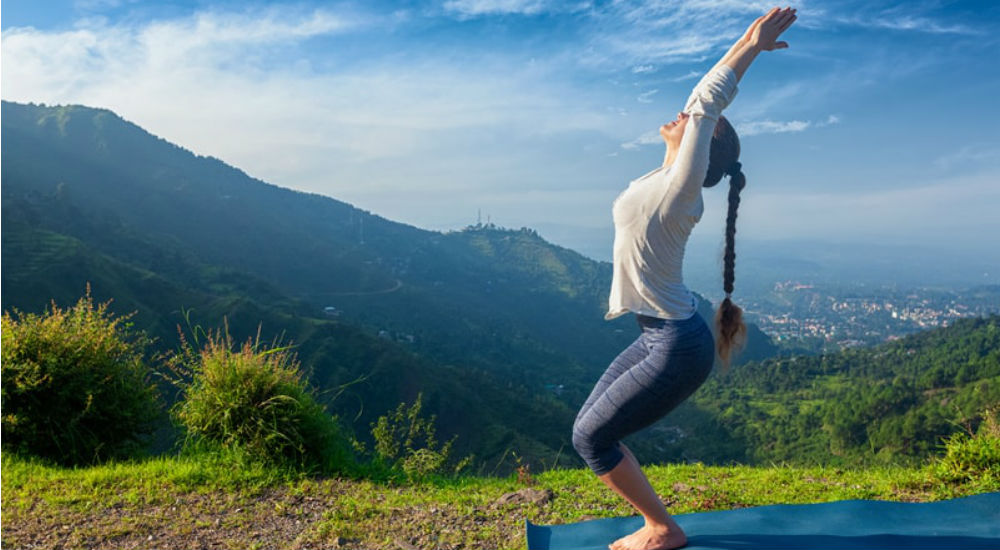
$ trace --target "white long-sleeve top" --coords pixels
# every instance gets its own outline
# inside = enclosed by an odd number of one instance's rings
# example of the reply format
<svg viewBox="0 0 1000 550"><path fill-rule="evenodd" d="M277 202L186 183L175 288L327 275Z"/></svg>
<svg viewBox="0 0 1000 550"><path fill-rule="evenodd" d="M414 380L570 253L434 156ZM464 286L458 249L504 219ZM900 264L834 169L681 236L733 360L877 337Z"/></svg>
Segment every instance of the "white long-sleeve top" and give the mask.
<svg viewBox="0 0 1000 550"><path fill-rule="evenodd" d="M668 167L662 166L633 181L616 199L612 208L615 228L613 259L613 277L606 319L612 319L630 311L648 316L669 319L686 319L695 314L697 307L695 298L682 282L682 263L686 244L692 228L701 218L704 208L701 192L708 169L711 140L718 117L737 93L737 77L732 68L723 64L708 72L695 87L683 111L690 115L674 163Z"/></svg>

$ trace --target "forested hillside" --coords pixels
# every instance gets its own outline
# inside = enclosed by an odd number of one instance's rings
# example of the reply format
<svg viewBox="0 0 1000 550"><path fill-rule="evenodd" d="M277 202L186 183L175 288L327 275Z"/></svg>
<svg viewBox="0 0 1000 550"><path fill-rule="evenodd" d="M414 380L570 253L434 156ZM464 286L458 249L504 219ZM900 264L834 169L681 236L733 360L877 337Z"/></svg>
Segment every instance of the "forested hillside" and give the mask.
<svg viewBox="0 0 1000 550"><path fill-rule="evenodd" d="M1000 407L1000 317L961 319L951 326L917 334L873 348L853 349L833 354L774 359L742 365L724 376L714 376L670 422L684 426L684 435L666 449L671 456L717 462L736 461L760 464L784 461L803 464L917 463L938 451L944 437L957 431L973 431L987 409Z"/></svg>
<svg viewBox="0 0 1000 550"><path fill-rule="evenodd" d="M159 351L176 348L183 311L191 310L192 323L219 328L225 316L237 341L255 334L294 343L305 368L330 405L364 437L373 419L423 391L426 412L437 415L440 436L459 435L456 453L476 453L479 466L502 464L515 454L537 466L578 465L569 437L574 413L610 360L636 336L634 321L628 316L610 323L602 320L611 267L545 241L533 231L477 226L450 233L426 231L384 219L328 197L292 191L256 180L217 160L196 155L153 136L108 111L79 107L50 107L3 103L2 223L3 307L40 312L52 299L64 306L78 299L89 281L96 300L114 299L115 312L135 312L134 325L157 338ZM966 323L935 335L924 335L878 348L819 357L775 359L735 366L728 375L716 377L679 411L629 442L644 461L695 460L718 462L891 460L924 454L979 406L996 401L996 337L987 331L975 353L951 341ZM751 325L749 347L741 361L765 359L776 352L768 338ZM701 301L701 315L711 318L711 304Z"/></svg>
<svg viewBox="0 0 1000 550"><path fill-rule="evenodd" d="M575 410L609 360L635 336L635 326L628 318L609 324L602 319L611 267L546 242L533 231L480 226L442 234L395 223L327 197L293 191L259 181L212 158L200 157L156 137L105 110L76 107L49 107L3 102L3 307L38 312L53 300L65 306L80 297L89 281L96 300L114 299L113 311L135 312L134 325L157 338L161 350L175 348L183 310L190 310L193 322L209 328L221 326L224 315L238 340L261 331L265 342L276 337L295 343L314 384L327 396L339 396L329 404L364 436L370 421L402 401L410 402L423 390L428 411L438 416L441 434L458 434L459 448L493 464L512 453L546 464L576 460L564 450ZM755 353L766 355L774 351L767 338L757 330L753 335Z"/></svg>
<svg viewBox="0 0 1000 550"><path fill-rule="evenodd" d="M345 318L410 341L413 349L447 362L478 365L517 377L602 369L634 336L634 325L626 318L610 324L602 320L611 267L546 242L530 230L508 231L484 227L449 233L430 232L390 221L327 197L294 191L261 182L214 159L197 156L153 136L108 111L78 107L45 107L3 103L4 199L28 226L75 236L107 255L124 259L154 273L170 272L176 255L266 281L283 294L311 305L314 313L331 306ZM139 254L125 241L106 235L109 229L166 250L166 254ZM768 356L774 349L760 332L753 333L751 355ZM89 215L101 228L82 235L74 223L79 214ZM39 303L18 300L19 293L6 293L4 300L25 308ZM49 215L55 199L66 205L59 220ZM564 316L573 320L572 326L554 321Z"/></svg>

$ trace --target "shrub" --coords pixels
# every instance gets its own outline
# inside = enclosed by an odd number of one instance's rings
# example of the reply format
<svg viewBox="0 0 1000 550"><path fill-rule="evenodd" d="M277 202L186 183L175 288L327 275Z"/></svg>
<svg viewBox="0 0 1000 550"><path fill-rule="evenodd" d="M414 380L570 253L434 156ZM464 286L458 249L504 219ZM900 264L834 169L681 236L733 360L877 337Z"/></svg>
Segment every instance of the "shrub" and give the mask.
<svg viewBox="0 0 1000 550"><path fill-rule="evenodd" d="M956 432L945 441L945 454L932 467L934 476L940 480L952 482L982 481L988 483L1000 485L1000 412L1000 408L994 408L986 411L983 420L974 434L966 432Z"/></svg>
<svg viewBox="0 0 1000 550"><path fill-rule="evenodd" d="M396 409L378 418L377 422L372 424L372 433L375 443L376 460L384 465L402 470L409 479L423 478L430 474L449 473L447 467L456 436L439 448L435 435L434 421L436 417L432 415L429 419L421 417L422 393L417 396L412 406L407 407L405 403L400 403ZM451 472L457 473L467 466L473 459L470 455L451 467Z"/></svg>
<svg viewBox="0 0 1000 550"><path fill-rule="evenodd" d="M350 452L337 418L326 413L303 378L297 360L288 347L263 348L258 338L252 343L249 338L239 349L234 349L227 325L225 330L207 334L203 349L196 350L182 337L181 351L170 359L171 369L182 376L173 380L183 388L183 397L172 409L173 418L187 431L187 448L214 448L226 455L261 463L290 467L299 470L331 472L344 470L350 466Z"/></svg>
<svg viewBox="0 0 1000 550"><path fill-rule="evenodd" d="M54 303L43 314L4 312L2 319L2 441L4 450L35 455L66 465L97 463L108 459L131 457L143 452L159 412L155 388L149 381L150 370L142 359L149 340L143 333L133 333L127 316L115 317L108 311L109 301L95 306L88 284L86 294L70 309L61 309Z"/></svg>

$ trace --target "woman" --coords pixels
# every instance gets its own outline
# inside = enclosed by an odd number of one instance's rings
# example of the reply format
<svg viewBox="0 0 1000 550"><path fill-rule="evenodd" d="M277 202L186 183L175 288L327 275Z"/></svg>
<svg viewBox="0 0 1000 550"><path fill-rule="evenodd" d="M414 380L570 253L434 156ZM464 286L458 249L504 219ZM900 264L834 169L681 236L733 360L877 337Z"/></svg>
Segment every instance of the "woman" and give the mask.
<svg viewBox="0 0 1000 550"><path fill-rule="evenodd" d="M608 368L579 412L573 430L573 446L603 482L633 505L646 521L640 530L609 545L612 550L666 550L686 545L686 536L669 514L621 438L652 424L694 392L707 378L717 353L724 364L728 364L731 350L740 346L745 335L741 309L732 303L735 223L740 191L746 183L738 159L740 144L733 128L720 114L737 92L737 83L759 52L787 48L787 43L776 39L795 21L795 10L775 8L759 18L696 86L683 112L659 130L668 147L663 165L631 183L615 201L613 211L615 227L614 270L607 319L634 312L642 333ZM684 248L692 227L700 220L703 208L700 188L714 186L726 173L730 178L724 274L725 298L716 316L718 343L696 309L696 301L681 279Z"/></svg>

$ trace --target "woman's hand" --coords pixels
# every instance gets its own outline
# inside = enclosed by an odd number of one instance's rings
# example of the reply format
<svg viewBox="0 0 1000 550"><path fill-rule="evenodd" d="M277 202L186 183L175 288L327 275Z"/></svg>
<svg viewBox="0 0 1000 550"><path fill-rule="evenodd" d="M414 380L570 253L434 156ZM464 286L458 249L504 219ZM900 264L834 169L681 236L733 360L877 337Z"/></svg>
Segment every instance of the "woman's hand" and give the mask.
<svg viewBox="0 0 1000 550"><path fill-rule="evenodd" d="M733 69L738 81L742 78L746 70L760 52L788 48L788 43L776 40L797 19L795 9L774 7L764 15L759 17L752 23L744 34L717 63L713 70L720 65L726 65Z"/></svg>
<svg viewBox="0 0 1000 550"><path fill-rule="evenodd" d="M789 8L782 9L775 7L766 14L756 19L747 30L742 39L754 47L762 51L788 48L788 42L776 40L797 19L795 9Z"/></svg>

